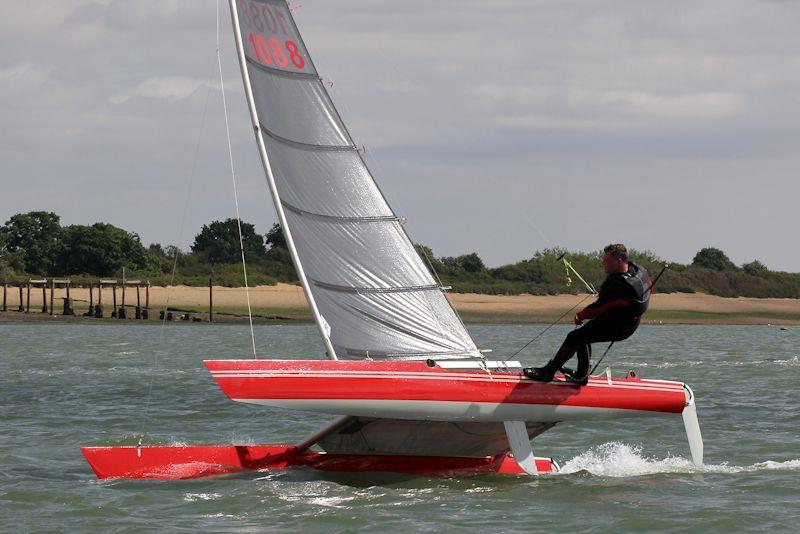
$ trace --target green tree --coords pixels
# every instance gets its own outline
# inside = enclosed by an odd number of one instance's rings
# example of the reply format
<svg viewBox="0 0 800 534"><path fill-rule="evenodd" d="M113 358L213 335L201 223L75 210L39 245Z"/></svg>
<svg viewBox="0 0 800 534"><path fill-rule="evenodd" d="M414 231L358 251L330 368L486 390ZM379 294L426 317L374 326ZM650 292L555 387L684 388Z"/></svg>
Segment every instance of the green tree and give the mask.
<svg viewBox="0 0 800 534"><path fill-rule="evenodd" d="M288 248L285 237L280 224L275 223L267 233L265 236L265 241L267 245L272 248L276 247L288 250Z"/></svg>
<svg viewBox="0 0 800 534"><path fill-rule="evenodd" d="M736 270L736 266L733 263L722 250L712 247L707 247L700 250L695 256L692 263L692 266L705 268L718 271L731 271Z"/></svg>
<svg viewBox="0 0 800 534"><path fill-rule="evenodd" d="M79 225L66 226L63 230L63 244L58 261L58 274L88 274L96 276L114 276L124 267L132 271L147 272L154 272L158 270L158 260L142 245L138 235L106 223L98 223L89 226Z"/></svg>
<svg viewBox="0 0 800 534"><path fill-rule="evenodd" d="M757 260L753 260L752 262L747 263L742 266L743 271L747 274L754 276L766 276L769 272L768 268L764 264Z"/></svg>
<svg viewBox="0 0 800 534"><path fill-rule="evenodd" d="M163 246L159 243L151 243L148 247L148 251L155 256L161 258L166 257L167 255L166 251Z"/></svg>
<svg viewBox="0 0 800 534"><path fill-rule="evenodd" d="M421 244L413 244L414 248L417 253L433 276L438 276L443 269L441 262L436 258L431 248Z"/></svg>
<svg viewBox="0 0 800 534"><path fill-rule="evenodd" d="M285 282L294 282L299 280L295 270L284 234L280 225L275 223L265 236L265 240L269 247L261 264L264 270L268 275Z"/></svg>
<svg viewBox="0 0 800 534"><path fill-rule="evenodd" d="M207 270L199 259L200 258L188 257L192 255L183 252L175 245L169 245L165 247L159 243L152 243L147 247L148 252L154 259L158 263L160 272L170 276L176 266L176 260L181 272L197 274L194 264L198 264L199 269L204 274Z"/></svg>
<svg viewBox="0 0 800 534"><path fill-rule="evenodd" d="M29 274L51 274L60 249L62 232L59 215L51 212L33 211L27 213L14 215L4 224L3 231L6 251L12 254L17 253L22 256L23 269Z"/></svg>
<svg viewBox="0 0 800 534"><path fill-rule="evenodd" d="M460 265L463 270L470 273L476 273L485 271L486 267L478 254L473 252L469 254L463 255L457 258Z"/></svg>
<svg viewBox="0 0 800 534"><path fill-rule="evenodd" d="M0 227L0 277L6 279L24 271L24 256L21 251L15 252L10 252L7 247L7 235L3 227Z"/></svg>
<svg viewBox="0 0 800 534"><path fill-rule="evenodd" d="M239 234L237 220L232 218L224 221L213 221L209 224L203 226L200 233L195 238L192 251L199 255L207 261L216 264L233 264L241 261ZM264 257L266 251L263 237L255 231L255 226L242 221L241 226L245 255L248 260L254 260Z"/></svg>

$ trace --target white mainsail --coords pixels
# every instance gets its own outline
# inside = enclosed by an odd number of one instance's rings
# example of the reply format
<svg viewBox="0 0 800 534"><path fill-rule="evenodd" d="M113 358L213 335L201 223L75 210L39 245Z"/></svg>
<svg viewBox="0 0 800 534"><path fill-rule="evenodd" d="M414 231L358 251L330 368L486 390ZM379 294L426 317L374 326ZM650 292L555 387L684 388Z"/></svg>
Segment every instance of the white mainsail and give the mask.
<svg viewBox="0 0 800 534"><path fill-rule="evenodd" d="M412 245L399 220L385 200L327 92L309 56L285 0L230 0L242 72L256 135L273 198L293 259L330 357L350 359L407 359L480 357L479 352L460 319Z"/></svg>

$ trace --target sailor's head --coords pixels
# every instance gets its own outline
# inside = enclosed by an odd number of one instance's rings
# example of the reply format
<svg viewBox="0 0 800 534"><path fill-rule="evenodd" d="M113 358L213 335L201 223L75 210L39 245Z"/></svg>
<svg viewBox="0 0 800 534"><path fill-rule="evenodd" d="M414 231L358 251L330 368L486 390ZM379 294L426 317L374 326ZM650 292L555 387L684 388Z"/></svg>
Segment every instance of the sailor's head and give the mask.
<svg viewBox="0 0 800 534"><path fill-rule="evenodd" d="M604 270L607 274L623 273L628 271L628 254L627 249L624 244L610 244L604 248L602 263Z"/></svg>

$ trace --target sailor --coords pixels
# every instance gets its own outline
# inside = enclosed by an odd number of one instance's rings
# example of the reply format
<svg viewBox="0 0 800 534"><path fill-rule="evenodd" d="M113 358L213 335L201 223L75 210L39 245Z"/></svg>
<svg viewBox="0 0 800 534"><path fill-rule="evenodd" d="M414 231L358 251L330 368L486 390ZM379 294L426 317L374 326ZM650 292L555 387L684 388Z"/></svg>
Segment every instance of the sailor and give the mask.
<svg viewBox="0 0 800 534"><path fill-rule="evenodd" d="M617 341L625 340L632 335L639 325L641 317L648 308L652 284L645 269L629 261L626 247L622 244L612 244L605 247L602 264L607 276L599 291L597 300L577 313L574 318L574 323L579 326L588 321L585 325L570 332L557 353L544 367L523 368L524 374L534 380L545 382L553 380L554 375L577 352L578 363L576 371L564 370L567 380L586 386L588 380L591 343Z"/></svg>

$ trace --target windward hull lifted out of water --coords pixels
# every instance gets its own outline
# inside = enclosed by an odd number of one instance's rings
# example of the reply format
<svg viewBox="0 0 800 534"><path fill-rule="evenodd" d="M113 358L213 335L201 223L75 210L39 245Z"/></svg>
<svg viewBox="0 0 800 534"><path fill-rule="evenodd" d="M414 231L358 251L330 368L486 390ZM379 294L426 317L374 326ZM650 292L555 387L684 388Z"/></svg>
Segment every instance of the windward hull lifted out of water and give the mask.
<svg viewBox="0 0 800 534"><path fill-rule="evenodd" d="M480 369L478 362L470 362L472 368L458 369L463 362L386 361L382 362L300 360L210 360L204 362L222 390L234 401L301 410L379 418L496 422L515 420L543 422L636 416L652 413L681 413L692 398L690 390L681 382L646 380L633 376L612 378L604 376L591 378L585 388L569 382L559 375L552 383L533 382L522 375L517 362L511 362L518 368Z"/></svg>

